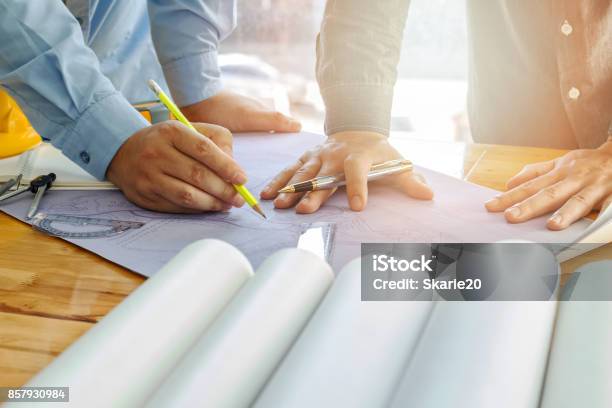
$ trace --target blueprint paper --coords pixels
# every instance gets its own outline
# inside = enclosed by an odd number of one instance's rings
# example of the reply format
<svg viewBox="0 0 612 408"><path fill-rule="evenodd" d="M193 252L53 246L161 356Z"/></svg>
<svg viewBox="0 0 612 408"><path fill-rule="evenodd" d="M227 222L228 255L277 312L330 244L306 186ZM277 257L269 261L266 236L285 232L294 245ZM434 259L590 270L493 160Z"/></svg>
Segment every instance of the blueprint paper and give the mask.
<svg viewBox="0 0 612 408"><path fill-rule="evenodd" d="M538 408L541 387L546 368L546 364L557 303L552 301L517 302L513 301L490 302L436 302L431 316L392 399L391 408L417 407L422 408L439 408L443 407L464 408Z"/></svg>
<svg viewBox="0 0 612 408"><path fill-rule="evenodd" d="M606 260L581 266L571 277L565 287L564 301L560 303L554 338L551 348L548 368L543 391L541 408L568 408L577 407L604 408L612 406L612 330L612 302L598 299L609 299L612 292L612 260Z"/></svg>
<svg viewBox="0 0 612 408"><path fill-rule="evenodd" d="M70 241L101 256L143 275L150 276L190 242L205 238L217 238L227 241L242 250L256 269L267 256L282 248L296 246L302 223L335 222L337 226L331 264L337 272L349 261L360 255L360 243L365 242L470 242L483 243L511 239L518 239L547 243L572 243L588 225L588 221L582 221L563 231L555 232L546 230L544 217L526 223L513 225L506 223L502 214L490 214L484 208L484 202L496 195L496 191L423 168L416 169L426 177L435 192L434 201L420 201L383 186L371 185L367 209L358 213L350 211L344 192L340 190L315 214L297 215L293 209L277 210L270 201L262 201L262 207L268 216L268 220L263 220L249 208L232 209L230 213L214 213L198 215L161 214L141 209L132 204L118 191L49 191L42 200L40 210L50 214L83 215L133 221L147 222L145 226L114 237L99 239L76 239ZM324 140L324 136L306 133L292 134L235 134L233 154L249 175L248 188L256 195L282 169L293 162L307 149ZM23 220L32 199L24 195L0 206L1 210Z"/></svg>
<svg viewBox="0 0 612 408"><path fill-rule="evenodd" d="M313 316L259 396L252 408L284 407L299 408L324 407L345 407L358 408L385 407L425 326L434 302L421 301L413 302L361 302L361 259L349 263L339 274L335 282ZM436 382L436 378L428 378L432 382Z"/></svg>
<svg viewBox="0 0 612 408"><path fill-rule="evenodd" d="M70 401L66 403L55 403L54 407L122 408L141 407L149 396L170 373L178 362L222 313L242 286L253 276L253 271L246 258L234 247L218 240L203 240L192 244L183 250L152 278L145 282L32 379L27 384L32 387L44 387L59 386L70 387ZM48 407L48 402L29 402L27 407ZM23 403L16 402L2 407L24 407Z"/></svg>
<svg viewBox="0 0 612 408"><path fill-rule="evenodd" d="M329 265L314 253L295 248L281 250L267 258L251 279L246 283L219 317L206 331L176 366L170 375L152 396L146 406L163 408L168 407L245 407L249 406L310 318L333 281L334 275Z"/></svg>

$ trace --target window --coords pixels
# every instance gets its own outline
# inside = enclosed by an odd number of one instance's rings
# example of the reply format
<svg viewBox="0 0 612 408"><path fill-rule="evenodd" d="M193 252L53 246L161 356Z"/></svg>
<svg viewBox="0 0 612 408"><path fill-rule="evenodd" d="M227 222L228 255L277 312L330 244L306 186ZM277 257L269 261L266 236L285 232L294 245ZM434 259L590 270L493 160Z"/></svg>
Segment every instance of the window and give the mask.
<svg viewBox="0 0 612 408"><path fill-rule="evenodd" d="M325 4L325 0L238 0L238 28L221 46L224 75L229 86L273 103L302 120L306 129L321 132L324 113L314 76L315 56L315 38L318 31ZM442 140L468 140L469 136L465 111L467 55L465 19L465 2L453 0L412 0L403 42L398 81L396 86L391 130L415 137Z"/></svg>

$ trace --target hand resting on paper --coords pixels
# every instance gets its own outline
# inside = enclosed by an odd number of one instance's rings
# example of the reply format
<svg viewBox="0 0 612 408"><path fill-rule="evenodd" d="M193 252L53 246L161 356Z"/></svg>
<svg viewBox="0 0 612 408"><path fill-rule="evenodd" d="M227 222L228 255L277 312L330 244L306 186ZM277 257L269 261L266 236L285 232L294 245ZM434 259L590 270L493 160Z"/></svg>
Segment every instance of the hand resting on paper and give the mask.
<svg viewBox="0 0 612 408"><path fill-rule="evenodd" d="M508 182L508 191L485 203L488 212L503 212L505 217L509 223L519 223L555 211L546 223L550 230L563 230L595 209L604 209L612 203L612 137L597 149L587 149L575 150L555 160L528 165Z"/></svg>
<svg viewBox="0 0 612 408"><path fill-rule="evenodd" d="M233 132L254 132L258 131L297 132L302 128L300 122L268 108L258 101L254 99L227 91L222 91L207 99L189 106L181 107L182 111L190 121L216 124L224 127Z"/></svg>
<svg viewBox="0 0 612 408"><path fill-rule="evenodd" d="M325 201L333 194L336 190L324 190L309 192L305 194L290 193L277 194L278 190L288 184L295 183L316 177L344 172L346 176L346 191L350 208L354 211L360 211L365 208L368 196L367 174L371 165L394 159L402 158L399 152L391 146L385 136L374 132L354 131L348 131L331 134L324 143L305 153L294 163L278 174L266 187L261 194L262 199L274 199L274 205L278 208L288 208L295 205L297 213L312 213L318 210ZM426 200L432 199L433 193L423 177L417 173L409 172L394 175L378 181L392 185L414 198Z"/></svg>
<svg viewBox="0 0 612 408"><path fill-rule="evenodd" d="M199 132L195 132L177 121L166 121L140 130L126 140L114 156L107 170L107 178L121 189L129 200L142 207L153 210L167 212L193 212L226 210L234 206L242 206L244 201L233 188L232 183L241 184L246 183L246 175L232 157L232 134L226 129L212 124L192 123Z"/></svg>

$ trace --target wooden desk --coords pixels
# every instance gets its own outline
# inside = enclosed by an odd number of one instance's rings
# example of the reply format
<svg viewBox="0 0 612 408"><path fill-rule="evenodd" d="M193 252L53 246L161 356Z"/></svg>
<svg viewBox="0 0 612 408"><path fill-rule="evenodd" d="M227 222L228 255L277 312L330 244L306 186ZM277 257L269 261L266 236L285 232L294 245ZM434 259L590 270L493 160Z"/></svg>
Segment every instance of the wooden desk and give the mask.
<svg viewBox="0 0 612 408"><path fill-rule="evenodd" d="M63 240L44 235L0 212L0 386L21 386L107 313L141 283L145 279ZM564 153L560 150L486 145L469 145L464 150L464 171L470 181L503 191L506 180L521 169L525 164L552 159ZM569 273L582 264L596 260L612 257L612 243L563 265L563 272Z"/></svg>

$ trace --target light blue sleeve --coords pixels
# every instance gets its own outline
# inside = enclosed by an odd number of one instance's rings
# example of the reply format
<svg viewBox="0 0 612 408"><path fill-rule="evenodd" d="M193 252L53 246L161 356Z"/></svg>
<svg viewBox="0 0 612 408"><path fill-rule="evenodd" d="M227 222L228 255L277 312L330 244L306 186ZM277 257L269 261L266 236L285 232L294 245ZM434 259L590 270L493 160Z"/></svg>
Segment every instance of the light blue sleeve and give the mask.
<svg viewBox="0 0 612 408"><path fill-rule="evenodd" d="M231 33L236 24L236 2L232 0L148 0L152 37L167 82L174 99L179 106L186 106L204 100L218 92L221 88L220 72L217 61L218 43Z"/></svg>
<svg viewBox="0 0 612 408"><path fill-rule="evenodd" d="M98 179L104 179L108 165L120 146L131 134L148 125L146 121L113 86L111 82L101 73L97 57L84 43L80 27L75 19L60 1L2 0L0 4L0 83L17 101L38 133L48 139L68 157Z"/></svg>

